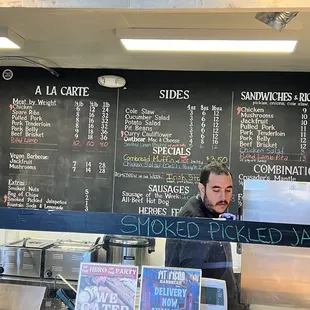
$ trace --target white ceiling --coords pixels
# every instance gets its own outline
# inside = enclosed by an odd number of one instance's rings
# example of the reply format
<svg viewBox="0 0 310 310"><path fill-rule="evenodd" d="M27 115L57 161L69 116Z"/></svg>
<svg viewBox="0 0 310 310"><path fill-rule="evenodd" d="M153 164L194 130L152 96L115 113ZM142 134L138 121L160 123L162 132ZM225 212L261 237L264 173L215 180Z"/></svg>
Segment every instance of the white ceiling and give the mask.
<svg viewBox="0 0 310 310"><path fill-rule="evenodd" d="M0 56L14 55L18 56L37 57L43 59L52 67L89 68L158 69L175 70L264 71L310 71L310 12L300 13L282 32L278 33L255 19L255 13L157 13L137 11L136 12L75 9L36 9L14 8L0 8L0 26L7 26L25 38L25 44L22 50L17 52L0 51ZM216 35L218 31L222 33L227 31L232 37L236 34L250 38L253 31L262 36L272 36L279 39L289 36L299 40L296 51L290 55L233 54L199 53L128 52L123 47L115 33L115 29L121 28L157 28L206 29ZM6 61L0 60L0 65L27 65L20 61Z"/></svg>

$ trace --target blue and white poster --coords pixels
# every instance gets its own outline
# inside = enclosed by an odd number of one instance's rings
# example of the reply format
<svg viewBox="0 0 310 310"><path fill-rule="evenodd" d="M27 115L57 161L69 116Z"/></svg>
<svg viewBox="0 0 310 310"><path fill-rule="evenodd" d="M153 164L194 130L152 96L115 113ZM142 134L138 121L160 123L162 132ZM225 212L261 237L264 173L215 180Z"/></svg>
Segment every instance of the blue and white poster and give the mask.
<svg viewBox="0 0 310 310"><path fill-rule="evenodd" d="M140 310L185 310L199 310L200 306L201 278L201 270L195 269L189 269L166 267L155 267L143 266L141 276L140 301L139 299Z"/></svg>

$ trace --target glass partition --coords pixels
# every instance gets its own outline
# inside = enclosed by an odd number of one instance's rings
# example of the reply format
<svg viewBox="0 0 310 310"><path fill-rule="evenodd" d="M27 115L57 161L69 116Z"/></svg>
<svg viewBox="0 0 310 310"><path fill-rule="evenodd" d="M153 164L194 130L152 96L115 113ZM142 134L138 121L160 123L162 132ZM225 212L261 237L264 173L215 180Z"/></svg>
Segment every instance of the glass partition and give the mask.
<svg viewBox="0 0 310 310"><path fill-rule="evenodd" d="M257 310L284 309L310 309L310 299L308 295L310 284L310 272L308 267L310 259L310 248L256 244L244 244L233 242L204 241L130 236L59 232L51 232L20 230L0 230L2 244L0 261L1 267L0 286L3 292L11 291L12 285L18 285L24 287L39 287L46 288L40 310L47 310L70 309L70 302L65 305L63 295L61 301L57 295L64 292L73 305L75 302L79 271L81 261L130 265L135 265L139 267L139 275L143 266L148 266L192 268L194 267L202 269L202 278L224 280L227 290L227 300L230 304L235 297L239 305L235 309L252 309ZM221 307L225 300L218 289L202 284L201 293L201 310L204 303L215 306ZM138 281L137 302L138 307L140 281ZM20 309L15 302L14 310ZM25 295L19 294L20 300ZM30 305L26 308L31 310Z"/></svg>

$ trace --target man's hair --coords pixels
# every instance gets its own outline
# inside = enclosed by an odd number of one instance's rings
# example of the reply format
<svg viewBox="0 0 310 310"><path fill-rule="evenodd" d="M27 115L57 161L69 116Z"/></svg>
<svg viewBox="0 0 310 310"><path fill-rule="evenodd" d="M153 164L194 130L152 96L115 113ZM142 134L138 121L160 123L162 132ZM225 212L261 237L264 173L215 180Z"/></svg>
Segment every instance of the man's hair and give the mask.
<svg viewBox="0 0 310 310"><path fill-rule="evenodd" d="M228 167L224 164L216 161L211 161L213 162L209 162L201 171L200 178L200 183L203 183L201 184L206 185L209 181L209 177L211 173L215 174L216 175L223 175L232 176L230 171Z"/></svg>

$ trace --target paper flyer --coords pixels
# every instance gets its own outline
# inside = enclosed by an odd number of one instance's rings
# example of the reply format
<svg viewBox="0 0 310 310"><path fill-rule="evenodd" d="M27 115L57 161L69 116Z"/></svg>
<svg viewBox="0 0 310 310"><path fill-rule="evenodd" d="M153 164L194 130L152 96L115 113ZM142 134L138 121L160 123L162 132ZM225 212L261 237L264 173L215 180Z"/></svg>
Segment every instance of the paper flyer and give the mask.
<svg viewBox="0 0 310 310"><path fill-rule="evenodd" d="M143 266L141 277L141 285L139 305L141 310L200 310L201 279L201 270L195 269L186 269L166 267L149 267Z"/></svg>
<svg viewBox="0 0 310 310"><path fill-rule="evenodd" d="M81 264L75 310L134 310L135 308L138 273L138 267L134 266L127 266L110 264L90 263L83 263Z"/></svg>

